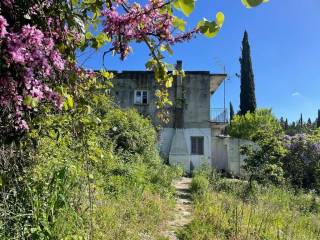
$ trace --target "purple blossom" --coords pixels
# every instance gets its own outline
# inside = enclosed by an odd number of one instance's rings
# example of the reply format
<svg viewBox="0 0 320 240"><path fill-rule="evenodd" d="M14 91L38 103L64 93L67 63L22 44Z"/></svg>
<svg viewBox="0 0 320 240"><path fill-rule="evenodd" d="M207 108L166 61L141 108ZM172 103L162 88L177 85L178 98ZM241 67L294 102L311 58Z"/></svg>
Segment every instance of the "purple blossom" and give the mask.
<svg viewBox="0 0 320 240"><path fill-rule="evenodd" d="M166 42L172 45L176 43L191 39L198 31L194 30L174 37L172 33L173 28L173 16L163 11L162 12L163 5L166 3L162 0L149 0L146 5L142 7L139 3L135 3L123 13L120 13L117 8L119 6L104 10L101 14L105 17L104 26L104 31L112 41L113 48L116 53L120 54L122 60L132 51L129 45L131 41L144 41L151 38L155 39L159 42ZM118 0L117 3L121 4L123 0Z"/></svg>
<svg viewBox="0 0 320 240"><path fill-rule="evenodd" d="M50 57L55 67L59 70L64 70L65 61L62 59L61 54L54 50L53 52L52 50Z"/></svg>
<svg viewBox="0 0 320 240"><path fill-rule="evenodd" d="M3 16L0 15L0 38L3 38L7 33L6 26L7 28L8 24L6 20Z"/></svg>
<svg viewBox="0 0 320 240"><path fill-rule="evenodd" d="M3 50L3 56L1 56L4 61L3 68L0 74L0 107L4 108L14 123L16 130L28 130L28 126L26 122L23 118L24 112L32 110L31 106L25 105L24 100L27 97L31 97L39 102L44 101L51 101L58 109L62 107L62 97L42 81L49 78L52 82L65 67L65 61L60 53L54 49L55 45L55 40L34 26L27 25L22 27L20 32L7 32L6 27L6 21L1 15L0 18L1 46ZM15 73L11 74L12 70Z"/></svg>
<svg viewBox="0 0 320 240"><path fill-rule="evenodd" d="M2 2L6 7L10 7L11 8L12 7L15 0L2 0Z"/></svg>

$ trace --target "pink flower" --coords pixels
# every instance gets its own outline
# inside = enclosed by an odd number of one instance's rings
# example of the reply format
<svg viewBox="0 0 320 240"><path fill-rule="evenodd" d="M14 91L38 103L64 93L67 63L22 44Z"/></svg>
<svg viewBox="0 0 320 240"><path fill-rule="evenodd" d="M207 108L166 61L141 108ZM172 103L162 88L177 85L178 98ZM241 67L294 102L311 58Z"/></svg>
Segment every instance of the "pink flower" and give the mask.
<svg viewBox="0 0 320 240"><path fill-rule="evenodd" d="M15 0L2 0L3 4L7 7L12 7Z"/></svg>
<svg viewBox="0 0 320 240"><path fill-rule="evenodd" d="M64 70L65 61L62 59L61 54L56 51L52 51L50 57L55 67L59 70Z"/></svg>
<svg viewBox="0 0 320 240"><path fill-rule="evenodd" d="M55 81L58 73L65 69L65 61L60 53L55 48L55 40L48 35L49 33L45 33L33 26L27 25L22 27L20 32L7 32L7 23L1 15L0 18L1 49L3 54L1 58L3 62L0 74L0 106L11 116L12 122L16 130L28 130L28 126L26 122L23 118L24 112L28 111L32 111L32 107L23 103L24 96L29 95L41 102L42 101L49 101L58 108L61 109L63 105L63 98L42 81L45 79L51 82ZM59 35L60 33L54 32L50 32L50 36L54 33Z"/></svg>
<svg viewBox="0 0 320 240"><path fill-rule="evenodd" d="M27 26L23 26L21 35L22 35L27 42L31 45L37 46L42 45L42 42L44 35L41 31L35 28L34 26L26 25Z"/></svg>
<svg viewBox="0 0 320 240"><path fill-rule="evenodd" d="M20 47L17 45L12 45L8 47L8 51L10 55L11 59L11 61L17 63L22 63L22 65L25 61L24 55L24 51L25 49L21 47Z"/></svg>
<svg viewBox="0 0 320 240"><path fill-rule="evenodd" d="M3 16L0 15L0 38L3 38L7 33L6 26L7 28L8 24L6 20Z"/></svg>

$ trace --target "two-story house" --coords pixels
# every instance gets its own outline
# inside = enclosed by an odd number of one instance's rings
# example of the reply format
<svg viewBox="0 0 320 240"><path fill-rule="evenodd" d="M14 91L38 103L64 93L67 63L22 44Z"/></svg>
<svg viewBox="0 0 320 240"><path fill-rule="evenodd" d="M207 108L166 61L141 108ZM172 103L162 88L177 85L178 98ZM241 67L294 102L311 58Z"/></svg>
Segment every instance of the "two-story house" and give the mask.
<svg viewBox="0 0 320 240"><path fill-rule="evenodd" d="M239 157L235 161L240 162L239 143L236 147L229 145L233 140L229 138L220 137L222 128L224 129L228 121L228 114L226 109L218 109L211 105L211 97L226 78L227 74L213 74L208 71L185 71L185 77L176 77L172 86L169 90L170 98L174 105L168 109L170 121L166 123L161 122L157 117L156 99L155 92L157 88L153 76L153 72L147 71L124 71L117 74L114 80L114 86L111 92L115 102L122 108L128 108L135 107L142 115L150 117L155 126L161 126L159 137L159 145L162 156L168 160L170 164L181 164L186 172L190 172L195 169L204 164L220 169L240 174L240 163L237 169L232 169L230 163L231 161L228 155L234 155ZM177 61L176 69L182 69L182 61ZM236 154L230 152L230 150L238 152Z"/></svg>

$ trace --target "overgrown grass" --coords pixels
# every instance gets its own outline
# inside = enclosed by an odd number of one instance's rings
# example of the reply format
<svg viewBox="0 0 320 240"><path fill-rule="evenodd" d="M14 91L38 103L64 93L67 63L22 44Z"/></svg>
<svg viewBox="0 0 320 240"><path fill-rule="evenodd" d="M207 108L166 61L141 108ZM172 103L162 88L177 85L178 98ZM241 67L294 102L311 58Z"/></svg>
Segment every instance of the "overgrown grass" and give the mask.
<svg viewBox="0 0 320 240"><path fill-rule="evenodd" d="M37 121L39 127L29 133L19 146L8 149L7 153L13 152L12 158L8 158L5 163L1 158L1 166L9 166L0 170L0 179L3 180L0 185L0 240L22 239L43 240L62 239L123 240L127 239L134 240L146 239L151 240L161 239L161 230L166 221L170 216L174 202L173 198L174 190L171 184L172 180L180 174L180 169L166 166L160 157L156 147L156 133L149 120L143 118L134 110L123 111L108 105L108 99L94 107L94 112L89 115L49 115ZM21 164L15 165L17 158ZM23 150L23 155L16 155Z"/></svg>
<svg viewBox="0 0 320 240"><path fill-rule="evenodd" d="M179 239L184 240L244 240L268 239L273 240L285 239L296 240L313 240L320 239L320 202L318 197L312 193L295 193L289 189L284 189L273 186L265 186L255 185L250 189L247 182L221 178L217 174L209 175L208 173L198 172L193 179L194 217L191 223L179 232Z"/></svg>

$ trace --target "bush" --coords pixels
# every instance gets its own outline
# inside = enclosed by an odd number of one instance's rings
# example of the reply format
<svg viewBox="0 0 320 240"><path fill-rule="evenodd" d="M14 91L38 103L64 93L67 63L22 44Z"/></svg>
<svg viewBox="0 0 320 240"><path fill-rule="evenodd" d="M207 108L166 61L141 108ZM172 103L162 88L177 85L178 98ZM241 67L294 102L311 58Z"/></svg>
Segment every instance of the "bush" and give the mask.
<svg viewBox="0 0 320 240"><path fill-rule="evenodd" d="M206 177L205 175L198 174L193 177L191 185L191 190L193 194L202 194L209 190L209 181Z"/></svg>
<svg viewBox="0 0 320 240"><path fill-rule="evenodd" d="M292 137L287 136L283 139L288 150L288 154L286 156L283 161L284 169L286 178L290 181L293 186L300 188L313 189L320 193L320 139L318 134L309 135L303 134Z"/></svg>
<svg viewBox="0 0 320 240"><path fill-rule="evenodd" d="M20 148L23 147L23 160L17 168L3 169L0 174L3 180L1 186L0 217L1 221L0 234L0 239L86 239L91 237L95 239L156 239L160 234L159 226L169 217L169 210L173 204L173 190L171 186L172 179L176 177L177 170L171 168L163 164L156 147L156 133L149 120L143 118L134 110L121 111L111 105L108 98L105 94L98 91L97 95L84 96L87 100L86 107L59 114L45 114L33 120L33 129L25 138L20 140ZM15 150L16 159L21 159L16 153L20 153L18 145ZM17 179L11 182L6 179Z"/></svg>
<svg viewBox="0 0 320 240"><path fill-rule="evenodd" d="M242 116L238 115L234 116L228 129L228 134L233 137L245 139L250 140L255 140L257 132L263 130L267 131L271 134L278 137L283 135L283 131L281 126L279 122L276 118L272 113L271 109L259 109L255 111L257 112L251 113L249 112Z"/></svg>
<svg viewBox="0 0 320 240"><path fill-rule="evenodd" d="M264 130L259 130L256 134L254 139L258 145L258 147L248 146L243 146L242 151L247 157L245 161L244 169L246 170L246 174L249 176L249 180L250 184L255 180L261 183L269 183L278 184L284 182L284 175L282 167L282 160L286 153L286 150L283 146L281 141L275 136L271 133Z"/></svg>

